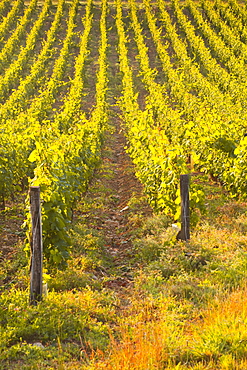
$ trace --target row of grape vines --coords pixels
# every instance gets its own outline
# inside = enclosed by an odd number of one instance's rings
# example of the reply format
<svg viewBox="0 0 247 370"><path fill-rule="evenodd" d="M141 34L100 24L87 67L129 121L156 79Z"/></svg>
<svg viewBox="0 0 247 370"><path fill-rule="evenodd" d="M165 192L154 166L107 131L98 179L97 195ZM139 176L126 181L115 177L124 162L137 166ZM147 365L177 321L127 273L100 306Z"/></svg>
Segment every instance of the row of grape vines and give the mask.
<svg viewBox="0 0 247 370"><path fill-rule="evenodd" d="M107 4L103 0L100 24L99 54L96 87L96 103L92 110L91 117L87 119L82 108L84 62L89 53L88 42L93 22L92 1L88 0L85 9L79 15L78 8L80 4L78 0L74 0L69 7L66 32L61 49L53 65L50 75L43 75L52 56L52 47L56 39L67 4L64 0L60 0L57 5L55 15L39 53L34 59L27 76L22 79L22 61L27 59L29 51L32 47L29 40L33 41L33 46L40 37L40 29L52 6L52 1L45 1L41 12L27 38L26 47L21 50L16 60L11 63L2 75L2 79L6 79L8 75L14 76L16 88L10 93L6 95L6 101L1 104L1 131L2 137L1 152L1 191L3 198L10 194L26 181L28 175L30 185L39 185L41 189L42 202L43 240L45 256L53 263L63 264L69 256L70 245L69 232L71 226L72 212L74 205L80 194L86 190L88 182L95 168L99 161L101 145L107 120L106 99L107 74L106 69L106 51L107 47L106 20ZM77 36L76 27L80 29L78 53L74 56L73 69L69 84L65 82L67 69L67 63ZM65 89L61 105L56 109L57 99L64 85L70 85ZM27 214L27 224L30 224L29 214ZM15 71L11 75L11 69Z"/></svg>
<svg viewBox="0 0 247 370"><path fill-rule="evenodd" d="M115 97L121 111L123 129L128 141L128 151L134 163L137 176L143 184L149 200L154 209L168 213L177 221L180 216L179 176L184 173L201 171L212 174L233 196L247 197L247 163L246 112L247 84L246 70L247 54L247 12L244 6L235 0L210 2L205 0L180 2L176 0L151 2L147 0L138 1L132 0L110 2L89 0L85 2L60 0L29 1L17 0L14 3L4 0L0 4L2 17L0 27L0 195L3 204L15 190L24 190L30 185L39 185L41 189L45 256L53 263L62 264L68 259L71 244L69 236L73 211L76 202L85 191L94 172L100 161L102 143L108 124L108 97L119 93L115 91L108 92L108 66L112 62L107 48L112 31L117 30L117 48L119 64L113 67L120 71L122 83L120 96ZM191 208L204 209L203 202L204 196L202 187L191 178ZM90 82L93 86L95 97L90 110L84 106ZM88 81L86 69L88 63L97 63L96 74L91 76L94 81ZM131 50L135 50L139 73L137 79L132 64ZM91 40L94 34L98 35L97 54L93 53ZM100 20L97 15L96 9L100 9ZM27 214L27 226L31 220ZM114 28L109 22L115 21ZM115 16L110 16L109 8Z"/></svg>

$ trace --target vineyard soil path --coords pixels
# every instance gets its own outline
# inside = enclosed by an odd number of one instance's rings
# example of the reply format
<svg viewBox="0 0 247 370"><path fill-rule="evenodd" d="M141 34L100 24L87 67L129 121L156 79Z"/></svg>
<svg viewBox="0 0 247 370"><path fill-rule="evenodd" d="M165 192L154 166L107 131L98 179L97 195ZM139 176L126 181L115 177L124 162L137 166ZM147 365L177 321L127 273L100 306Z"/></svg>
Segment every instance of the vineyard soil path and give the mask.
<svg viewBox="0 0 247 370"><path fill-rule="evenodd" d="M152 215L152 209L148 204L144 194L142 185L135 175L134 170L134 166L126 150L127 145L124 133L124 125L121 118L121 113L119 108L117 102L121 95L121 74L119 70L119 62L117 48L117 31L109 33L108 65L109 85L108 95L109 113L109 121L110 127L106 137L102 154L102 163L93 180L86 195L86 201L91 204L90 210L85 215L89 227L99 229L104 239L107 251L113 260L116 266L125 266L126 275L119 277L108 282L108 286L112 288L128 285L128 260L133 257L134 252L132 242L133 236L136 228L140 227L142 220ZM115 13L109 13L109 23L115 28L114 17Z"/></svg>

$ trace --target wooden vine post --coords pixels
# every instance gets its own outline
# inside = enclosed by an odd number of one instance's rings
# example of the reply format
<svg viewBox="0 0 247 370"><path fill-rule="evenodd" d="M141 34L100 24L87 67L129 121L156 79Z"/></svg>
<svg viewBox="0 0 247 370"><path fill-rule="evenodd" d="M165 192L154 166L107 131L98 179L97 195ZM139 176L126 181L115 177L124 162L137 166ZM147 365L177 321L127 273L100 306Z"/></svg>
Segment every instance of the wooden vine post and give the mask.
<svg viewBox="0 0 247 370"><path fill-rule="evenodd" d="M43 284L42 279L43 254L42 235L41 213L40 200L40 187L34 186L30 188L30 200L31 220L32 224L31 241L31 258L30 281L30 305L37 305L38 302L42 300L42 288Z"/></svg>
<svg viewBox="0 0 247 370"><path fill-rule="evenodd" d="M190 178L188 174L184 174L186 175L180 175L180 184L181 204L181 231L179 237L179 239L186 241L190 239L190 223L189 202L189 184Z"/></svg>

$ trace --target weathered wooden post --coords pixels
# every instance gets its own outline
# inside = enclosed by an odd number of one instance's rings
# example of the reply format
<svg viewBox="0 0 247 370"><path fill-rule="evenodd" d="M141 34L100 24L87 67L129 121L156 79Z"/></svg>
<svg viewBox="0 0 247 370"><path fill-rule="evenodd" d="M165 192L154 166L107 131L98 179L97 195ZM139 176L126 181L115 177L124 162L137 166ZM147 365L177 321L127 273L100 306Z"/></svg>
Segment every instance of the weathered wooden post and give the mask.
<svg viewBox="0 0 247 370"><path fill-rule="evenodd" d="M179 239L184 240L186 241L190 239L190 224L189 203L189 184L190 178L188 174L184 174L186 175L180 175L180 184L181 204L181 231L179 237Z"/></svg>
<svg viewBox="0 0 247 370"><path fill-rule="evenodd" d="M37 305L38 301L41 301L42 297L42 273L43 257L42 234L41 214L40 199L40 187L34 186L30 188L30 199L31 219L32 223L31 244L31 257L30 296L30 305Z"/></svg>
<svg viewBox="0 0 247 370"><path fill-rule="evenodd" d="M4 184L1 185L0 183L0 200L1 198L0 203L0 208L1 210L5 210L5 200L4 196L5 192L5 188Z"/></svg>

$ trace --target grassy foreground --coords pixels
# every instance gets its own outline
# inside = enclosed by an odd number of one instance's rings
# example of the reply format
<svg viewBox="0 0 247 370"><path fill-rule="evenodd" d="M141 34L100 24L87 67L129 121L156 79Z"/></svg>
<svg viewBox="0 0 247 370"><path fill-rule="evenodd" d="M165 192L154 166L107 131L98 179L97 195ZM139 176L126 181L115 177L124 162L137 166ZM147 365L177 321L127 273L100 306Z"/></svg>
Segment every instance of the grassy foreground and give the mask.
<svg viewBox="0 0 247 370"><path fill-rule="evenodd" d="M0 270L1 287L0 304L0 369L110 369L114 370L141 369L247 369L247 291L246 287L247 267L247 223L246 204L233 202L216 184L207 185L207 214L192 232L190 243L179 242L168 218L163 215L148 216L143 210L144 198L135 194L130 197L125 214L125 225L116 232L124 236L121 250L114 253L106 238L105 231L101 226L97 212L109 223L108 215L102 211L118 198L113 190L108 188L100 180L102 173L92 186L91 194L78 206L74 224L72 257L66 271L47 270L44 277L48 285L48 294L36 308L28 305L29 287L29 264L20 242L10 257L1 259ZM15 218L15 211L6 209L5 216ZM113 176L110 170L102 176L109 179ZM124 247L125 239L132 242Z"/></svg>

